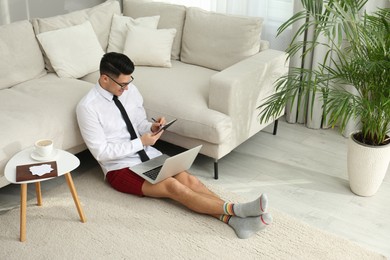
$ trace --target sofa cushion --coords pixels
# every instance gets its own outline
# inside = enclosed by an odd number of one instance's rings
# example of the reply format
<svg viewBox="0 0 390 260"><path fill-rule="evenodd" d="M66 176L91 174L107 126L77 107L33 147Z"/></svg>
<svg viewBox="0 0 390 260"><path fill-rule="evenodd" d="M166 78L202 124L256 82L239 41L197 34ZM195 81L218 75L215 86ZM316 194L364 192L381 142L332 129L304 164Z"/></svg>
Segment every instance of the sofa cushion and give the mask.
<svg viewBox="0 0 390 260"><path fill-rule="evenodd" d="M171 67L171 50L173 41L176 33L176 29L153 29L138 27L130 26L127 35L124 49L123 53L127 55L134 63L136 65L156 66L167 67Z"/></svg>
<svg viewBox="0 0 390 260"><path fill-rule="evenodd" d="M100 72L99 70L88 74L83 77L80 78L80 80L89 82L95 84L97 83L100 76Z"/></svg>
<svg viewBox="0 0 390 260"><path fill-rule="evenodd" d="M197 66L187 64L173 60L172 63L172 68L150 67L136 66L134 73L134 83L141 93L144 99L144 105L149 118L154 117L165 116L168 121L174 118L179 119L167 130L186 137L200 139L214 144L218 144L222 143L231 136L232 126L232 122L230 117L224 114L208 108L209 82L211 76L217 73L217 71ZM173 99L175 103L174 107L172 104Z"/></svg>
<svg viewBox="0 0 390 260"><path fill-rule="evenodd" d="M183 28L186 12L186 8L185 6L162 3L154 2L136 2L133 0L123 0L123 14L135 18L149 16L159 15L160 17L158 28L161 29L165 29L176 28L176 34L172 48L171 59L178 60L180 56L182 34Z"/></svg>
<svg viewBox="0 0 390 260"><path fill-rule="evenodd" d="M61 77L66 78L79 78L99 69L100 61L104 53L89 21L86 21L82 24L51 31L39 34L37 36L56 73Z"/></svg>
<svg viewBox="0 0 390 260"><path fill-rule="evenodd" d="M262 19L260 18L229 15L210 12L198 8L192 7L187 9L186 19L183 31L181 61L192 64L198 65L217 70L222 70L242 60L259 52L260 46L260 37L262 25Z"/></svg>
<svg viewBox="0 0 390 260"><path fill-rule="evenodd" d="M43 132L34 136L30 133L31 141L41 138L53 138L57 144L56 147L61 148L66 150L75 147L84 143L79 130L76 115L76 107L81 98L95 85L76 79L60 78L54 73L49 73L41 78L17 85L12 89L30 98L23 104L24 113L23 117L27 116L32 118L27 121L32 123L28 129L36 129ZM20 137L24 134L21 132L14 135ZM37 124L43 120L45 124ZM21 130L25 131L26 127L22 127Z"/></svg>
<svg viewBox="0 0 390 260"><path fill-rule="evenodd" d="M8 25L0 26L0 85L0 89L2 89L10 87L21 82L40 77L46 74L43 58L33 31L32 25L29 21L25 20L26 21L16 22Z"/></svg>
<svg viewBox="0 0 390 260"><path fill-rule="evenodd" d="M125 42L128 29L129 26L137 26L149 28L153 29L157 29L158 24L160 16L141 17L134 19L130 17L114 14L113 18L109 37L109 41L107 49L107 52L117 52L122 53L124 49Z"/></svg>
<svg viewBox="0 0 390 260"><path fill-rule="evenodd" d="M113 14L120 14L120 6L118 1L112 0L107 1L94 7L77 11L62 15L46 18L36 18L32 20L34 28L36 34L59 29L76 25L80 24L88 20L90 21L95 32L98 38L102 48L105 51L107 48L109 38L109 34L111 26ZM46 67L50 72L54 72L54 71L50 63L45 54L45 63Z"/></svg>

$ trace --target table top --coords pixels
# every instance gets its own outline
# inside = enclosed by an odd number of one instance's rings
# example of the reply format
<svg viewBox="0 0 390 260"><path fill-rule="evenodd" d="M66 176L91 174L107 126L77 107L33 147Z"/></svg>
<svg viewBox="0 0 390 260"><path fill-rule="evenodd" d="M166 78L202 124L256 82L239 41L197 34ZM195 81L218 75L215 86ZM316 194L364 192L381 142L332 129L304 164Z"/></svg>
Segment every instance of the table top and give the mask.
<svg viewBox="0 0 390 260"><path fill-rule="evenodd" d="M13 156L8 162L5 167L4 174L6 178L9 182L17 184L28 183L32 183L39 182L51 179L56 177L45 178L43 179L37 179L26 181L16 182L16 166L21 165L37 163L45 164L45 161L38 161L32 158L31 155L34 150L34 146L21 151ZM55 157L47 161L57 161L57 171L58 175L57 177L65 174L70 172L78 167L80 163L79 159L74 155L66 151L60 149L56 149L56 153Z"/></svg>

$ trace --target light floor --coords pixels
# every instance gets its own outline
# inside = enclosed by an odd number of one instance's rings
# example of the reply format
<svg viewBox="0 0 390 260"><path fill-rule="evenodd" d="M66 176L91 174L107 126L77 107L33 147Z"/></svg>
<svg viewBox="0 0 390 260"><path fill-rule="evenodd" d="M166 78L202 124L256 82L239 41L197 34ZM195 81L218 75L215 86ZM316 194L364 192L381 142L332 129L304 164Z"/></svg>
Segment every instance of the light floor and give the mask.
<svg viewBox="0 0 390 260"><path fill-rule="evenodd" d="M359 197L351 192L348 185L346 162L346 147L347 139L343 137L335 130L311 130L299 124L289 124L283 121L279 123L278 135L272 136L270 127L259 133L237 148L219 161L219 180L213 180L213 160L204 156L198 156L192 168L193 172L208 179L217 185L249 199L255 199L263 192L267 193L270 201L271 212L275 208L299 219L306 223L348 239L374 251L381 253L390 258L390 167L383 183L376 195L372 197ZM0 210L19 206L19 185L9 185L0 189ZM87 152L79 155L82 165L74 172L73 177L77 189L77 175L97 165ZM64 177L42 183L43 197L45 189L50 189L63 182ZM163 143L158 146L163 152L172 153L179 152L179 148ZM29 200L34 198L34 185L29 185Z"/></svg>

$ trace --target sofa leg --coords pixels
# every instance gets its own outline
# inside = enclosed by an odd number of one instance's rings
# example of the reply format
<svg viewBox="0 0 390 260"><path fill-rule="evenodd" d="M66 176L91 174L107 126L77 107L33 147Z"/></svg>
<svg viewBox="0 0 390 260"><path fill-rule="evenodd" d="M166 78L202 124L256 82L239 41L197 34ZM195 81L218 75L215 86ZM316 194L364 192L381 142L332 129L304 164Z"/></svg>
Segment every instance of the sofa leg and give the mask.
<svg viewBox="0 0 390 260"><path fill-rule="evenodd" d="M277 133L278 123L278 119L274 121L273 135L276 135Z"/></svg>
<svg viewBox="0 0 390 260"><path fill-rule="evenodd" d="M214 179L218 179L218 160L215 160L214 163Z"/></svg>

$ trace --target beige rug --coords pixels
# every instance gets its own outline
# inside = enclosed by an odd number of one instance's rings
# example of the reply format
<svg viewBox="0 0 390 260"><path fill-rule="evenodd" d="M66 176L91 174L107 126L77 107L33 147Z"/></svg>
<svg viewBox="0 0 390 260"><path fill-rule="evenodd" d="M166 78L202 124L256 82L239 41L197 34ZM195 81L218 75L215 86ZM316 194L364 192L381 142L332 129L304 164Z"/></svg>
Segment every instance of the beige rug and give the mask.
<svg viewBox="0 0 390 260"><path fill-rule="evenodd" d="M120 193L112 189L103 182L100 171L96 168L73 178L87 219L87 223L81 223L69 191L65 183L55 189L43 194L43 207L36 206L34 200L29 200L27 210L27 240L23 243L19 242L19 207L0 216L0 259L241 259L385 259L382 255L367 250L349 241L309 226L281 212L271 209L274 219L273 225L250 239L242 240L237 238L233 230L227 225L211 217L196 214L167 200L140 198ZM214 186L209 186L223 197L233 201L243 201L237 195L221 190Z"/></svg>

